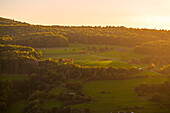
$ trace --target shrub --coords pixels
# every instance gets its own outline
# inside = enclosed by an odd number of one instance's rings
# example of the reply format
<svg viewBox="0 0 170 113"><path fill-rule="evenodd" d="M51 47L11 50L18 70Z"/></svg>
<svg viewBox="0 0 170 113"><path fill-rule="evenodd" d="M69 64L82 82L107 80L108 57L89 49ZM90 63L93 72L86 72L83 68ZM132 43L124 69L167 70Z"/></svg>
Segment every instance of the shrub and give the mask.
<svg viewBox="0 0 170 113"><path fill-rule="evenodd" d="M156 93L157 94L153 94L150 100L154 102L161 102L162 98L162 96L160 94Z"/></svg>

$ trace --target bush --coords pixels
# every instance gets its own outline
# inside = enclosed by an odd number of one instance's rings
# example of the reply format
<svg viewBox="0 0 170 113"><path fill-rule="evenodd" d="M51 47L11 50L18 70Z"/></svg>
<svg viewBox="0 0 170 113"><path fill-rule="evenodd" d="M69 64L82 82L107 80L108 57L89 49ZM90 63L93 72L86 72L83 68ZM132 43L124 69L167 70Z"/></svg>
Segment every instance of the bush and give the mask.
<svg viewBox="0 0 170 113"><path fill-rule="evenodd" d="M154 102L161 102L162 98L163 97L159 94L157 92L155 95L154 93L150 100Z"/></svg>
<svg viewBox="0 0 170 113"><path fill-rule="evenodd" d="M82 87L82 83L80 82L67 82L65 85L66 87L70 89L75 91L79 91L80 90L81 92L83 85Z"/></svg>
<svg viewBox="0 0 170 113"><path fill-rule="evenodd" d="M146 96L150 91L150 86L146 83L141 83L141 84L135 87L135 92L140 96Z"/></svg>
<svg viewBox="0 0 170 113"><path fill-rule="evenodd" d="M41 103L45 97L45 93L42 91L37 90L35 91L30 95L28 100L31 101L36 100L34 99L38 99Z"/></svg>

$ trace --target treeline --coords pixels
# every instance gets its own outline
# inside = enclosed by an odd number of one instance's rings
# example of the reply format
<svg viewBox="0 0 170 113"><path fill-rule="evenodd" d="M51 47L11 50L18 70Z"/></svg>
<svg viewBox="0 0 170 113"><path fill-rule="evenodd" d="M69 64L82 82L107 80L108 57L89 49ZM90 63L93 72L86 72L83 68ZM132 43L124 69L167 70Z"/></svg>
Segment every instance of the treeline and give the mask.
<svg viewBox="0 0 170 113"><path fill-rule="evenodd" d="M170 63L170 56L168 55L150 55L152 56L148 56L144 58L142 58L141 57L140 62L146 64L154 64L160 67L162 67L164 65L169 65Z"/></svg>
<svg viewBox="0 0 170 113"><path fill-rule="evenodd" d="M0 52L7 51L12 51L16 50L23 51L35 51L32 47L26 46L16 45L4 44L0 44Z"/></svg>
<svg viewBox="0 0 170 113"><path fill-rule="evenodd" d="M60 35L49 33L31 33L33 34L22 35L24 36L14 38L8 43L12 44L23 45L34 47L36 48L41 47L39 48L44 47L67 47L69 45L68 40L69 39L63 36L64 35Z"/></svg>
<svg viewBox="0 0 170 113"><path fill-rule="evenodd" d="M84 78L87 80L97 80L102 79L106 80L113 79L122 79L135 78L129 75L141 72L136 68L127 69L125 68L104 67L94 67L82 66L70 63L59 63L58 61L48 60L39 60L39 61L34 59L22 57L18 57L20 58L1 59L1 66L0 64L1 70L1 75L2 73L13 74L31 74L33 73L41 75L41 74L46 73L51 73L55 75L59 81L64 81L71 78ZM144 76L137 76L140 77L146 77ZM10 71L9 69L10 67Z"/></svg>
<svg viewBox="0 0 170 113"><path fill-rule="evenodd" d="M160 107L163 109L164 108L169 108L170 104L169 105L170 97L170 84L167 80L166 82L159 84L155 84L149 85L146 83L141 83L140 85L136 86L135 91L138 95L139 96L146 96L147 98L148 99L154 102L156 102L160 103Z"/></svg>
<svg viewBox="0 0 170 113"><path fill-rule="evenodd" d="M170 45L170 41L166 40L156 40L158 41L153 41L145 43L142 44L136 47L135 47L134 51L137 53L149 55L169 55L170 57L170 49L169 51Z"/></svg>
<svg viewBox="0 0 170 113"><path fill-rule="evenodd" d="M68 27L66 30L67 32L66 36L69 38L70 42L74 43L75 42L87 44L101 44L114 45L129 46L133 46L131 47L144 43L142 42L146 42L150 40L155 40L156 38L156 36L142 34L134 33L132 33L136 31L132 29L132 30L126 28L122 28L116 27L114 28L70 28L71 29L70 31Z"/></svg>
<svg viewBox="0 0 170 113"><path fill-rule="evenodd" d="M26 46L16 45L4 44L0 44L0 71L1 75L3 73L20 74L26 74L24 73L30 74L36 71L37 63L38 62L37 60L41 58L41 52L38 52L33 49L33 48Z"/></svg>
<svg viewBox="0 0 170 113"><path fill-rule="evenodd" d="M105 67L96 67L82 66L75 64L71 63L67 63L67 64L60 63L53 61L45 60L47 61L39 61L40 70L39 71L40 76L43 73L49 72L48 70L50 69L50 73L51 72L58 73L58 79L61 81L66 80L70 78L84 78L88 81L89 80L98 80L105 79L103 80L118 79L123 79L134 78L130 76L130 75L141 72L137 68L133 68L129 69L123 68ZM146 77L144 76L137 76L140 77ZM45 67L48 66L48 69Z"/></svg>
<svg viewBox="0 0 170 113"><path fill-rule="evenodd" d="M9 21L12 24L12 22L16 22L17 21L6 20L3 18L1 18L0 28L1 34L0 32L0 36L5 36L9 35L9 36L14 38L25 36L25 37L17 39L22 41L23 38L27 38L27 40L31 40L35 39L30 37L38 37L40 36L36 36L38 32L38 34L42 34L47 33L57 35L63 35L63 36L68 38L69 42L74 43L96 44L107 44L114 45L129 46L133 46L140 45L143 43L152 41L163 40L170 40L170 31L164 30L157 30L151 29L153 30L145 29L139 29L120 27L108 26L104 27L98 26L94 27L88 26L51 26L31 25L24 25L26 24L18 25L14 25L4 24L8 22L5 21ZM37 38L37 44L41 42L44 42L43 38ZM61 41L62 46L68 46L64 44L63 45L63 41ZM26 45L32 46L30 42ZM45 47L48 45L44 44L43 46ZM33 45L36 47L34 43ZM23 45L25 44L24 42Z"/></svg>
<svg viewBox="0 0 170 113"><path fill-rule="evenodd" d="M62 33L63 32L58 32L60 31L56 29L54 32L48 28L44 27L29 25L0 25L0 43L4 44L5 43L21 45L35 47L67 47L69 45L68 40Z"/></svg>
<svg viewBox="0 0 170 113"><path fill-rule="evenodd" d="M153 41L141 44L141 45L135 47L134 52L139 53L137 54L141 54L150 55L146 57L141 59L140 61L142 62L140 63L151 64L153 63L159 66L166 65L170 64L170 49L169 51L170 45L170 41L166 40L159 40L157 41Z"/></svg>
<svg viewBox="0 0 170 113"><path fill-rule="evenodd" d="M64 37L63 35L59 35L51 33L47 33L44 32L40 33L30 33L25 35L23 34L19 36L13 36L11 37L7 35L7 36L0 37L1 42L0 42L1 44L5 44L8 43L6 44L20 45L29 46L37 48L46 47L67 47L69 44L68 38Z"/></svg>
<svg viewBox="0 0 170 113"><path fill-rule="evenodd" d="M11 25L9 26L18 25L31 25L25 22L16 21L13 19L9 19L0 17L0 25Z"/></svg>
<svg viewBox="0 0 170 113"><path fill-rule="evenodd" d="M130 46L134 47L137 45L147 42L159 40L170 40L170 33L169 31L159 30L140 29L127 28L123 27L84 27L85 26L79 27L75 27L71 26L73 27L55 27L59 29L64 29L65 33L66 33L65 36L69 38L69 41L73 43L75 42L89 44L106 44L113 45ZM54 26L53 29L55 28Z"/></svg>

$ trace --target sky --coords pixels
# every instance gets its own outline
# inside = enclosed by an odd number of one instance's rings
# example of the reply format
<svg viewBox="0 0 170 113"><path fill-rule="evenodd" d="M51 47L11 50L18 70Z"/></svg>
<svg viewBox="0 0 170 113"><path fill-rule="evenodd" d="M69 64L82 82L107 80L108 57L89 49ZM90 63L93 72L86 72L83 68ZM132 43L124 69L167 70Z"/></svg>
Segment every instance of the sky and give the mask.
<svg viewBox="0 0 170 113"><path fill-rule="evenodd" d="M27 22L32 24L53 25L83 25L100 26L98 25L104 26L108 25L113 26L121 26L137 28L164 29L170 29L170 0L0 0L0 16L3 17L22 21Z"/></svg>

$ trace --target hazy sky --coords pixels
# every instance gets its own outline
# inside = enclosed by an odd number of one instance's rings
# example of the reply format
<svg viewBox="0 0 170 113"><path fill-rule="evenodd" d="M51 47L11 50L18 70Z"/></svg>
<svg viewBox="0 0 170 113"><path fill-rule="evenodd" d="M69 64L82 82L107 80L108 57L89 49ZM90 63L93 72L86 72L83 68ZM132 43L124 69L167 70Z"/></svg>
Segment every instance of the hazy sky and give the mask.
<svg viewBox="0 0 170 113"><path fill-rule="evenodd" d="M0 0L0 16L10 18L27 22L34 24L43 24L47 25L51 24L60 25L104 25L123 26L131 27L154 28L161 28L170 29L170 0Z"/></svg>

